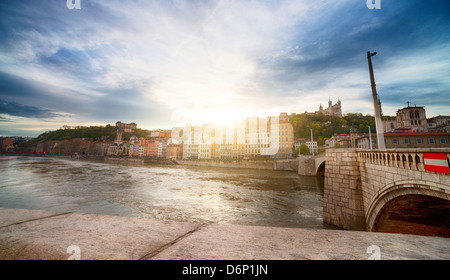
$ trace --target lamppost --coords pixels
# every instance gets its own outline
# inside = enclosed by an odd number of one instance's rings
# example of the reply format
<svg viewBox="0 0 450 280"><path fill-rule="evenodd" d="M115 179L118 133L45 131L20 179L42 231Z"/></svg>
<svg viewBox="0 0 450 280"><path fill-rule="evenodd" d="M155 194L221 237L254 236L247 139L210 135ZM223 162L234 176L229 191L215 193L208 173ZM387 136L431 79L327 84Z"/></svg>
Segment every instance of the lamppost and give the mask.
<svg viewBox="0 0 450 280"><path fill-rule="evenodd" d="M372 53L368 50L367 55L367 56L369 67L370 76L373 101L375 118L376 129L377 135L377 139L378 149L381 150L385 150L386 148L385 143L382 123L381 118L381 111L380 104L377 93L376 88L375 80L373 70L371 57L377 54L377 52Z"/></svg>

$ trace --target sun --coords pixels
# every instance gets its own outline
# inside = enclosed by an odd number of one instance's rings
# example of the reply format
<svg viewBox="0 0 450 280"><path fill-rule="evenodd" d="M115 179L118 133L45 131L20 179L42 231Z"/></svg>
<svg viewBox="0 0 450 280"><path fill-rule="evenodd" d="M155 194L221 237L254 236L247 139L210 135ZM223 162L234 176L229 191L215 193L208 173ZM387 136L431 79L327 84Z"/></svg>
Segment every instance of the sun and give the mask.
<svg viewBox="0 0 450 280"><path fill-rule="evenodd" d="M201 106L203 107L198 107L191 112L185 119L189 119L192 124L200 125L204 124L213 123L218 124L216 125L230 126L234 125L235 120L241 118L245 116L245 112L236 108L231 108L227 106L219 107L213 106L215 107L209 107Z"/></svg>

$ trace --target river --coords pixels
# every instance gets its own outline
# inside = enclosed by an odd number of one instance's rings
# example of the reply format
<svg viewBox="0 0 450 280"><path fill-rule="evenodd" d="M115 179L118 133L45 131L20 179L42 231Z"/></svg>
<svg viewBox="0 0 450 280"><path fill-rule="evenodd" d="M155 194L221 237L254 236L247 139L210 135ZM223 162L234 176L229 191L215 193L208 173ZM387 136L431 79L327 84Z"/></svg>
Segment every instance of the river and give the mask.
<svg viewBox="0 0 450 280"><path fill-rule="evenodd" d="M0 207L34 209L152 218L163 220L209 223L222 223L246 225L288 227L301 228L333 228L322 222L323 200L323 178L300 176L294 172L183 166L130 164L51 157L0 156Z"/></svg>

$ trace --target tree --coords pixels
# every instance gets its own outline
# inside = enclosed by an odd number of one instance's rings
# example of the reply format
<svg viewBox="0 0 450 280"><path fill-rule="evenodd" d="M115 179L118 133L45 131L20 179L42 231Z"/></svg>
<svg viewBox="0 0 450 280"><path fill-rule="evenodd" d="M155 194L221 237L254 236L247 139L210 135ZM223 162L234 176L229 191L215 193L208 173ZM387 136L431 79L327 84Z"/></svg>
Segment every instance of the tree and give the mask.
<svg viewBox="0 0 450 280"><path fill-rule="evenodd" d="M311 152L308 146L304 143L303 142L300 146L299 151L301 155L310 155L311 153Z"/></svg>
<svg viewBox="0 0 450 280"><path fill-rule="evenodd" d="M318 143L318 145L319 147L325 145L325 139L321 136L319 136L317 141Z"/></svg>

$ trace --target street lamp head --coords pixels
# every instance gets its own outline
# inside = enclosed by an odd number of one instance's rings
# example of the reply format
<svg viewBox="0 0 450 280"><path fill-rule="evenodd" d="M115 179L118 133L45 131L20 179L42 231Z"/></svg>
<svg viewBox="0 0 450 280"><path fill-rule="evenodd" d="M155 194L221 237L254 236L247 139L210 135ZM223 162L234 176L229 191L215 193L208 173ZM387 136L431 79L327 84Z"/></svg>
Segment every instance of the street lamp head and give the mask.
<svg viewBox="0 0 450 280"><path fill-rule="evenodd" d="M370 54L370 56L374 56L378 53L376 52L374 52Z"/></svg>

